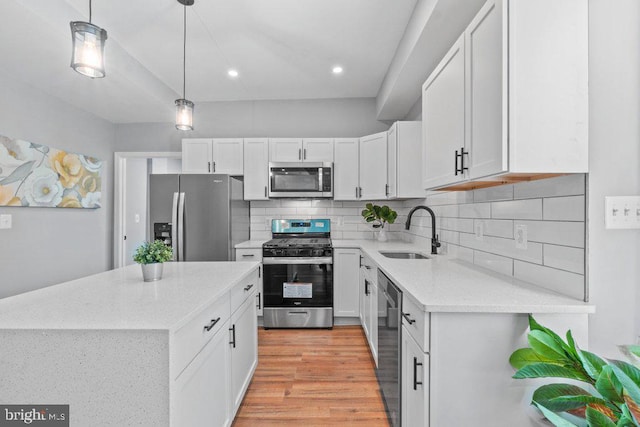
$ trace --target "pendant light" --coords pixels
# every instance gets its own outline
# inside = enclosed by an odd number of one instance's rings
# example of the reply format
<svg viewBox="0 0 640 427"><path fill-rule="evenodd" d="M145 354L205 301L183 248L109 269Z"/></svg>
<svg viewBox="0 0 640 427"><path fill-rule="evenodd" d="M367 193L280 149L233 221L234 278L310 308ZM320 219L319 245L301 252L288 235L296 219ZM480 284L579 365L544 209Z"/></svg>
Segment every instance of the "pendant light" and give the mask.
<svg viewBox="0 0 640 427"><path fill-rule="evenodd" d="M77 21L70 22L72 41L72 52L71 67L80 74L93 78L101 78L105 76L104 57L104 47L107 36L107 31L91 23L92 17L92 5L91 0L89 0L89 22Z"/></svg>
<svg viewBox="0 0 640 427"><path fill-rule="evenodd" d="M194 4L195 0L176 0L184 6L183 44L183 98L175 100L176 110L176 128L180 130L193 130L193 115L194 103L186 99L186 22L186 7Z"/></svg>

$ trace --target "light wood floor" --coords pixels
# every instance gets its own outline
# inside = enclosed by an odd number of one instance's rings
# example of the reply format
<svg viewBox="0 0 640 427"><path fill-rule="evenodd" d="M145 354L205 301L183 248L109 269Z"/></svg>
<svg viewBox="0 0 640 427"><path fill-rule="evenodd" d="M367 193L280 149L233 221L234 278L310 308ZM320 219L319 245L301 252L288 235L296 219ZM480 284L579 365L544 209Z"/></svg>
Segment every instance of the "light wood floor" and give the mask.
<svg viewBox="0 0 640 427"><path fill-rule="evenodd" d="M259 329L259 362L254 377L232 427L255 426L350 426L387 427L388 423L375 374L374 367L362 329L358 326L340 326L330 330L299 329L295 330L269 330Z"/></svg>

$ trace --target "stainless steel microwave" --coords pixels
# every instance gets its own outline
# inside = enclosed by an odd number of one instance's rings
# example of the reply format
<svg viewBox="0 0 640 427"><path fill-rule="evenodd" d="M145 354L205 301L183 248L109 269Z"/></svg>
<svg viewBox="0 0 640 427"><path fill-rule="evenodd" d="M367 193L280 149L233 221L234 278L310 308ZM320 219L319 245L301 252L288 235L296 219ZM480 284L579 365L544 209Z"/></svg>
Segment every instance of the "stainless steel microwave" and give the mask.
<svg viewBox="0 0 640 427"><path fill-rule="evenodd" d="M333 197L333 179L332 168L333 164L329 162L311 162L307 163L287 162L269 162L269 198L329 198Z"/></svg>

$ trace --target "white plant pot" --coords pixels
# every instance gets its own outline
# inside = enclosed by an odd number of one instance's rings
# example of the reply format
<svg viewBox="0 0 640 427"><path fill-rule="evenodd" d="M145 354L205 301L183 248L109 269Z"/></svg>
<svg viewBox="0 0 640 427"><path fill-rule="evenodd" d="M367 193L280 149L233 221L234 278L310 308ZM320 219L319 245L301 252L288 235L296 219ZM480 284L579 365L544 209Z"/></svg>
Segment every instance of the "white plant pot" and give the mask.
<svg viewBox="0 0 640 427"><path fill-rule="evenodd" d="M378 241L385 242L388 240L387 232L385 228L381 228L379 231L377 239Z"/></svg>
<svg viewBox="0 0 640 427"><path fill-rule="evenodd" d="M141 264L142 271L143 275L143 280L146 282L156 281L162 278L163 267L163 263L152 263L148 264Z"/></svg>

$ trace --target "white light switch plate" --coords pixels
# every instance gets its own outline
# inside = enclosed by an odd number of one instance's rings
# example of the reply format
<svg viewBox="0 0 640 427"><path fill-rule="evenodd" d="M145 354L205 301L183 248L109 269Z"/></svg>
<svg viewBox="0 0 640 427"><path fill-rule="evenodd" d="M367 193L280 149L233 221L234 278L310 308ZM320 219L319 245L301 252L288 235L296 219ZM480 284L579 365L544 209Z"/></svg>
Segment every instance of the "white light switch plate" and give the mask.
<svg viewBox="0 0 640 427"><path fill-rule="evenodd" d="M520 224L521 225L516 225L515 230L515 245L517 249L527 249L528 241L527 230L527 226Z"/></svg>
<svg viewBox="0 0 640 427"><path fill-rule="evenodd" d="M605 198L605 229L640 229L640 196L624 196L614 197L610 196Z"/></svg>
<svg viewBox="0 0 640 427"><path fill-rule="evenodd" d="M12 227L12 216L9 214L2 214L4 215L0 215L0 229L11 229Z"/></svg>

